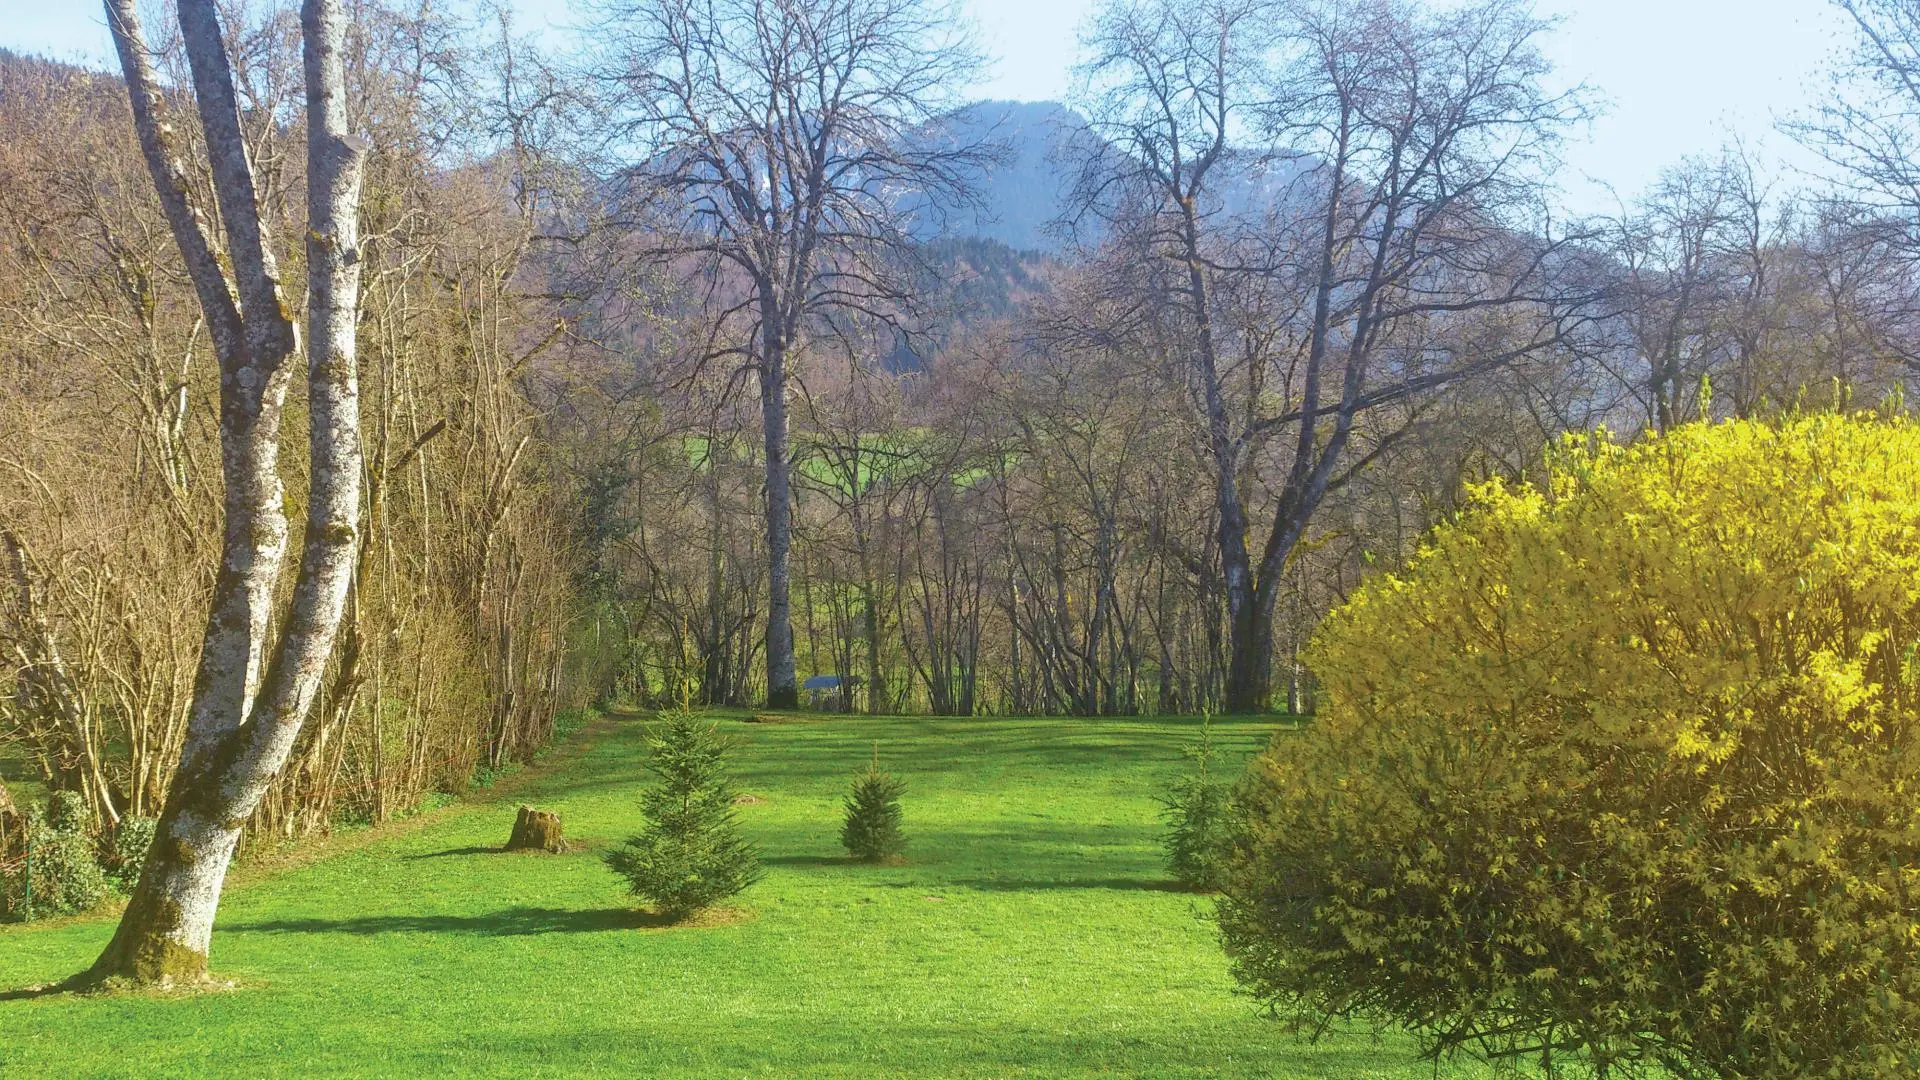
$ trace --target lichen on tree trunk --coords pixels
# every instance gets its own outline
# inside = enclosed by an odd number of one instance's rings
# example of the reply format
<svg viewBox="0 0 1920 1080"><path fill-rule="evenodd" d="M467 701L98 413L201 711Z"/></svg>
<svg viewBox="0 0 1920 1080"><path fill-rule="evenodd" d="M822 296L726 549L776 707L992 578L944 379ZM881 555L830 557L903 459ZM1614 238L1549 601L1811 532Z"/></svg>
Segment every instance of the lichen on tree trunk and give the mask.
<svg viewBox="0 0 1920 1080"><path fill-rule="evenodd" d="M361 260L357 230L360 180L368 143L348 135L343 54L346 21L340 0L304 0L301 16L307 114L306 264L309 455L306 528L298 572L285 607L277 613L287 536L279 462L282 409L300 340L266 235L220 14L214 0L178 0L179 23L227 251L218 254L206 209L196 205L173 130L162 119L162 94L133 0L104 0L143 156L202 309L221 371L220 418L225 519L221 553L180 763L137 886L112 942L81 980L176 986L204 982L221 887L242 829L284 765L317 693L340 625L358 551L361 475L355 330Z"/></svg>
<svg viewBox="0 0 1920 1080"><path fill-rule="evenodd" d="M137 885L113 939L84 979L96 983L120 978L144 986L187 988L207 983L213 919L222 885L240 830L202 821L190 809L171 804L164 813Z"/></svg>

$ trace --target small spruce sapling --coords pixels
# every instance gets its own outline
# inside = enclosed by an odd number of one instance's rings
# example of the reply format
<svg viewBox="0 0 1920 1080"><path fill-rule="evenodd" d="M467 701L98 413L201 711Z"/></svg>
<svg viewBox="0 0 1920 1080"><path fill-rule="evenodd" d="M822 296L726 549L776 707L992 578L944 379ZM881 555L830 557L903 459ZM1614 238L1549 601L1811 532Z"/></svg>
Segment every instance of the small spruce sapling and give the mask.
<svg viewBox="0 0 1920 1080"><path fill-rule="evenodd" d="M648 738L649 768L659 780L641 796L645 828L605 855L607 865L627 880L633 894L651 902L663 917L677 922L723 899L739 894L760 878L758 851L742 836L733 806L735 795L725 764L733 742L719 733L715 725L684 709L663 712Z"/></svg>
<svg viewBox="0 0 1920 1080"><path fill-rule="evenodd" d="M1163 820L1168 828L1163 840L1170 870L1178 881L1189 888L1215 892L1223 885L1230 839L1231 786L1214 768L1217 755L1210 718L1204 722L1198 739L1182 751L1193 764L1193 770L1170 781L1161 797Z"/></svg>
<svg viewBox="0 0 1920 1080"><path fill-rule="evenodd" d="M904 781L879 769L876 744L873 758L866 770L856 775L852 791L845 802L845 817L841 834L842 843L852 856L871 862L891 862L904 858L905 840L902 828L903 815L900 801L905 791Z"/></svg>

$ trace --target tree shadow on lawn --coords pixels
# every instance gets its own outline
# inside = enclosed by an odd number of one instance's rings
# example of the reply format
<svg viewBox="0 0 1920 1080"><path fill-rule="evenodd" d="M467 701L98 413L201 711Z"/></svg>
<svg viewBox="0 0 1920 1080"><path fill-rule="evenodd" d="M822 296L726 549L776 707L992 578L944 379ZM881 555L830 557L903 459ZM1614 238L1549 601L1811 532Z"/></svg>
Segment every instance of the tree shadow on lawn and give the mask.
<svg viewBox="0 0 1920 1080"><path fill-rule="evenodd" d="M1023 891L1072 890L1107 890L1168 892L1195 895L1207 895L1174 880L1141 878L1074 878L1039 880L1033 879L977 878L955 880L953 884L983 891L1017 892Z"/></svg>
<svg viewBox="0 0 1920 1080"><path fill-rule="evenodd" d="M406 855L402 857L410 861L436 858L493 854L505 854L508 850L504 847L476 846L452 848L439 851Z"/></svg>
<svg viewBox="0 0 1920 1080"><path fill-rule="evenodd" d="M790 856L764 856L759 860L763 865L784 866L852 867L871 865L850 856L813 855L792 855Z"/></svg>
<svg viewBox="0 0 1920 1080"><path fill-rule="evenodd" d="M366 916L338 919L283 919L222 926L224 932L257 933L328 933L367 935L387 933L468 934L491 936L522 936L553 933L589 933L699 925L697 920L677 923L650 911L635 909L611 909L580 911L530 907L516 907L481 915L402 915Z"/></svg>
<svg viewBox="0 0 1920 1080"><path fill-rule="evenodd" d="M491 936L523 936L553 933L587 933L643 930L704 929L726 926L751 920L751 910L728 907L704 909L683 920L673 920L649 910L613 909L582 911L527 907L517 907L478 916L430 915L366 916L342 919L288 919L219 926L220 933L333 933L366 936L385 933L468 934ZM88 991L91 987L84 975L61 982L0 990L0 1003ZM232 984L222 984L217 988L230 989Z"/></svg>
<svg viewBox="0 0 1920 1080"><path fill-rule="evenodd" d="M31 986L0 991L0 1003L19 1000L27 1000L70 993L73 989L65 982L57 982L51 984Z"/></svg>

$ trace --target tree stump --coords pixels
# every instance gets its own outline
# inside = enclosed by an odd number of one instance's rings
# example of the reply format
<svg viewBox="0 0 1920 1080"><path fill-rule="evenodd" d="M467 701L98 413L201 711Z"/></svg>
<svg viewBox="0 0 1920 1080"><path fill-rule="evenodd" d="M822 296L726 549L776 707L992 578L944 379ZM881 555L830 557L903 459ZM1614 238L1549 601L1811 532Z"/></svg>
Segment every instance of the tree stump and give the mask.
<svg viewBox="0 0 1920 1080"><path fill-rule="evenodd" d="M564 852L566 848L560 818L557 813L521 806L506 850L538 850L554 853Z"/></svg>

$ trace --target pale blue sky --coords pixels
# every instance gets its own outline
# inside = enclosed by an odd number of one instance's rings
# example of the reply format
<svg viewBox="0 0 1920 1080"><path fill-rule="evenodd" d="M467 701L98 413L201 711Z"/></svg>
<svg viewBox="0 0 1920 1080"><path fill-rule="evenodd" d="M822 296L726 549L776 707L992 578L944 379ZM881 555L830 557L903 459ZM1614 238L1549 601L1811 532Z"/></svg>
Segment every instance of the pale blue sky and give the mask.
<svg viewBox="0 0 1920 1080"><path fill-rule="evenodd" d="M1538 11L1565 19L1549 43L1549 53L1567 82L1585 79L1611 99L1609 109L1568 152L1568 167L1562 179L1570 205L1583 211L1614 209L1606 185L1629 197L1685 154L1711 151L1733 133L1792 166L1808 162L1773 129L1774 119L1799 109L1818 91L1821 66L1845 41L1845 24L1830 0L1538 0ZM978 23L983 43L998 62L979 96L1029 100L1058 99L1066 94L1078 27L1094 0L962 0ZM0 47L102 61L109 52L100 8L83 0L0 0ZM567 0L515 0L529 24L569 22Z"/></svg>

